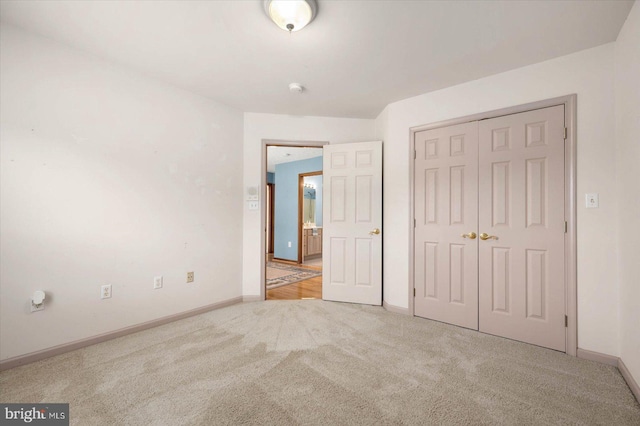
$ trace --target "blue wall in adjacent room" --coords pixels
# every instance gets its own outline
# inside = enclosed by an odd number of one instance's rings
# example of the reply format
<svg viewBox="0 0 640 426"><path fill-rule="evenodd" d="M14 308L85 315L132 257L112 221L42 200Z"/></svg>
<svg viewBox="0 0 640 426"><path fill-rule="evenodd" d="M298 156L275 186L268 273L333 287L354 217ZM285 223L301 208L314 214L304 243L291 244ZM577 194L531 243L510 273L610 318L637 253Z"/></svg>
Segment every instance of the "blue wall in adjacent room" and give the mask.
<svg viewBox="0 0 640 426"><path fill-rule="evenodd" d="M297 261L298 233L298 178L300 173L306 173L322 170L322 156L309 159L279 164L276 165L275 179L275 202L274 257L277 258ZM317 194L322 192L321 187L317 189ZM316 210L318 210L318 199L316 199ZM287 247L290 240L292 247Z"/></svg>
<svg viewBox="0 0 640 426"><path fill-rule="evenodd" d="M275 173L267 172L267 183L271 184L275 184Z"/></svg>

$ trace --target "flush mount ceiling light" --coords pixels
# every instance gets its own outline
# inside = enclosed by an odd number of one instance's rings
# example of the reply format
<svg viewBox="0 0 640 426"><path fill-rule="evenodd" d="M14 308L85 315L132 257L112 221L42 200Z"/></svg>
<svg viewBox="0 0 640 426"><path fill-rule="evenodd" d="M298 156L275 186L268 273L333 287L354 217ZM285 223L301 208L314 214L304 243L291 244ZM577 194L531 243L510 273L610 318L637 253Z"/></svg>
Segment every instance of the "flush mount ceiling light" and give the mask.
<svg viewBox="0 0 640 426"><path fill-rule="evenodd" d="M315 17L317 13L317 5L316 0L264 0L265 11L277 26L284 30L291 32L299 31L311 22Z"/></svg>

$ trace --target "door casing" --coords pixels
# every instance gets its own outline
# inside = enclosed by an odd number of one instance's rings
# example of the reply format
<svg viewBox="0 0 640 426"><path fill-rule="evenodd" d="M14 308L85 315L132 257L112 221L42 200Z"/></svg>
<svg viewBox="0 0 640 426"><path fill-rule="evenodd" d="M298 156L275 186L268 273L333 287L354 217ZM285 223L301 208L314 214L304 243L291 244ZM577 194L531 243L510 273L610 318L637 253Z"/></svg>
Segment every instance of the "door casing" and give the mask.
<svg viewBox="0 0 640 426"><path fill-rule="evenodd" d="M273 234L274 228L274 213L275 207L274 203L275 199L275 184L267 183L266 186L267 190L266 194L267 200L267 237L266 246L267 254L272 254L274 250L274 238Z"/></svg>
<svg viewBox="0 0 640 426"><path fill-rule="evenodd" d="M576 176L576 134L577 130L576 117L577 94L564 96L520 105L452 119L410 128L409 176L410 188L409 231L409 270L408 297L409 314L415 315L414 302L415 271L414 226L415 191L413 178L414 172L415 132L445 127L473 121L477 121L559 105L565 105L565 124L567 131L565 142L565 181L564 198L567 226L564 246L565 254L565 298L566 302L565 311L567 316L566 339L566 354L576 357L578 344L577 337L577 275L576 190L577 183Z"/></svg>

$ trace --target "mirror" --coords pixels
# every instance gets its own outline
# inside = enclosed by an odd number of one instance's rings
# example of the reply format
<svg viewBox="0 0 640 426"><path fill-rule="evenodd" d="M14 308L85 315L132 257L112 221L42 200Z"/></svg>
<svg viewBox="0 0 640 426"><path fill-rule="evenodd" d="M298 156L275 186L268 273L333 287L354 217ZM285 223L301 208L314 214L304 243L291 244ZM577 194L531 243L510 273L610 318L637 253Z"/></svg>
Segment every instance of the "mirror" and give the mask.
<svg viewBox="0 0 640 426"><path fill-rule="evenodd" d="M315 213L316 207L316 190L310 183L305 183L303 190L303 221L305 225L315 225L316 221L316 217Z"/></svg>
<svg viewBox="0 0 640 426"><path fill-rule="evenodd" d="M302 216L304 228L310 228L322 227L322 174L315 174L313 175L303 177L303 207Z"/></svg>

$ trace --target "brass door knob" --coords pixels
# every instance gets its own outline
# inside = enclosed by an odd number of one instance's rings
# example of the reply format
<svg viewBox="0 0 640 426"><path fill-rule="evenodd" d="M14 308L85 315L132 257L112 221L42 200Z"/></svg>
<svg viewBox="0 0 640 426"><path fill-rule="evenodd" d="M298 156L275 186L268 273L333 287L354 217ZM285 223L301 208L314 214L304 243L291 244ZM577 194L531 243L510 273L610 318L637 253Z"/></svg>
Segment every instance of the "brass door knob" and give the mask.
<svg viewBox="0 0 640 426"><path fill-rule="evenodd" d="M498 238L497 236L489 235L486 233L481 233L479 237L482 240L490 240L488 239L498 240Z"/></svg>
<svg viewBox="0 0 640 426"><path fill-rule="evenodd" d="M467 234L462 234L460 235L464 238L468 238L472 240L476 238L477 236L477 234L475 232L471 232Z"/></svg>
<svg viewBox="0 0 640 426"><path fill-rule="evenodd" d="M380 234L380 229L376 228L374 229L368 233L370 234L368 235L376 235Z"/></svg>

